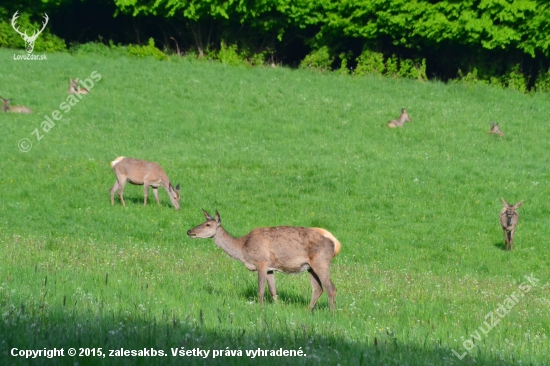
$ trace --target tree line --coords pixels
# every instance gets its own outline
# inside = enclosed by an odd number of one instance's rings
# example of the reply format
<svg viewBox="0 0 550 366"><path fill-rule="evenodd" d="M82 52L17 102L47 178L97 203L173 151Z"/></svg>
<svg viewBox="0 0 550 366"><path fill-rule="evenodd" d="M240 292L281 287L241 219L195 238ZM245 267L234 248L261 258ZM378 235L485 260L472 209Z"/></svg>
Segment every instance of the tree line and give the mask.
<svg viewBox="0 0 550 366"><path fill-rule="evenodd" d="M11 31L10 18L15 11L23 13L19 22L39 26L43 12L48 12L51 22L43 47L53 49L94 41L128 44L146 44L152 36L156 47L168 52L216 58L220 52L230 59L278 64L358 74L379 74L412 77L420 79L460 80L495 84L524 91L531 90L544 91L550 89L550 2L541 0L444 0L200 0L23 0L16 3L0 4L0 47L17 47L18 36Z"/></svg>

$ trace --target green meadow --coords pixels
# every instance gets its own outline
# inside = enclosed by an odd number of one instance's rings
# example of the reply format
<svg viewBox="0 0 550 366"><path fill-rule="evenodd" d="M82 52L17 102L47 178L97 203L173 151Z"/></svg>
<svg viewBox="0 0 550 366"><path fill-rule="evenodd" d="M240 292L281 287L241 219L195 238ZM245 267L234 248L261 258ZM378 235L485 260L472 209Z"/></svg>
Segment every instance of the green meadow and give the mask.
<svg viewBox="0 0 550 366"><path fill-rule="evenodd" d="M485 86L326 74L282 68L243 68L179 57L164 61L88 55L48 54L46 61L14 61L12 50L0 49L0 96L33 109L33 115L0 113L0 365L107 365L226 364L305 365L545 365L550 347L549 198L550 102L548 94L525 94ZM336 310L331 313L324 293L313 312L306 310L312 293L308 275L276 274L279 302L272 302L267 291L263 308L257 300L257 274L229 257L209 239L189 239L185 232L204 221L201 209L220 213L225 230L239 237L257 227L283 225L324 227L342 242L341 253L332 260L331 277L337 289ZM144 208L142 186L125 185L125 208L117 198L111 207L108 191L116 180L109 163L120 155L159 162L175 185L181 182L181 211L173 209L166 191L159 189L160 207L151 192ZM513 252L506 251L498 218L502 197L512 204L523 199ZM88 79L93 72L101 76L87 95L75 101L67 94L68 78ZM26 359L18 351L64 349L64 357ZM388 120L398 118L401 108L406 108L413 121L396 130L385 127ZM491 120L499 123L505 135L500 137L488 134ZM33 144L29 151L21 152L18 143L26 137ZM279 356L276 351L294 350L296 356ZM122 349L143 352L124 356ZM207 358L198 355L198 350L210 352ZM68 356L69 347L78 355Z"/></svg>

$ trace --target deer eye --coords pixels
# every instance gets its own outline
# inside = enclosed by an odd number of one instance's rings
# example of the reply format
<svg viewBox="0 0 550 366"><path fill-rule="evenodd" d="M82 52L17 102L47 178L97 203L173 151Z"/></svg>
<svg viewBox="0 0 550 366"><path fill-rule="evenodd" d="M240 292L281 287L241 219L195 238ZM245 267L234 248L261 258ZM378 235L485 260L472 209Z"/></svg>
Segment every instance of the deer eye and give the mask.
<svg viewBox="0 0 550 366"><path fill-rule="evenodd" d="M208 223L205 225L208 227L210 227L210 224Z"/></svg>

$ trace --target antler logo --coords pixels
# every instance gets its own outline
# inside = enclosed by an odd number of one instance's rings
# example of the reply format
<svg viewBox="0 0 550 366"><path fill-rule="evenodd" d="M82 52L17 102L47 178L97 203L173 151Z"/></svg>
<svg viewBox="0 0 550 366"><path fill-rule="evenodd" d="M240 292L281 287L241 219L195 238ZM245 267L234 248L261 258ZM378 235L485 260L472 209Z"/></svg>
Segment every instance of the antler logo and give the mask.
<svg viewBox="0 0 550 366"><path fill-rule="evenodd" d="M16 21L18 12L16 11L12 18L11 24L13 28L17 33L21 35L25 42L25 46L28 53L32 53L34 48L35 42L37 38L42 32L45 28L47 24L49 19L46 13L44 13L44 17L45 21L41 30L37 33L36 29L31 36L27 35L26 29L24 33L20 31L18 26L16 29Z"/></svg>

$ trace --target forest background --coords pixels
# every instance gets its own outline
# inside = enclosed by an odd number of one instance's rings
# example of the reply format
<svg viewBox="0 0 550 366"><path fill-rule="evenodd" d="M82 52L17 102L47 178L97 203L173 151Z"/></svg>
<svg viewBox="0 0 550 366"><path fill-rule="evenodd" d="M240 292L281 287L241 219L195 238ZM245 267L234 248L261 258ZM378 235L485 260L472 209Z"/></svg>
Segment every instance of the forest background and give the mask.
<svg viewBox="0 0 550 366"><path fill-rule="evenodd" d="M23 48L23 40L11 27L11 17L17 10L21 16L17 21L21 29L39 29L45 12L49 17L49 24L37 41L35 51L88 51L101 52L105 47L163 58L150 45L166 54L191 55L236 64L302 67L359 75L374 74L421 79L432 79L487 83L524 92L550 90L550 6L547 0L469 0L465 1L391 0L228 0L24 0L0 3L0 47Z"/></svg>

